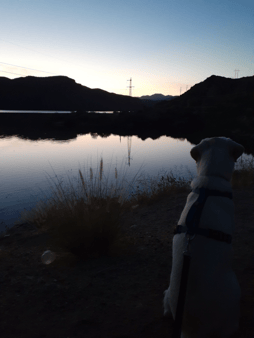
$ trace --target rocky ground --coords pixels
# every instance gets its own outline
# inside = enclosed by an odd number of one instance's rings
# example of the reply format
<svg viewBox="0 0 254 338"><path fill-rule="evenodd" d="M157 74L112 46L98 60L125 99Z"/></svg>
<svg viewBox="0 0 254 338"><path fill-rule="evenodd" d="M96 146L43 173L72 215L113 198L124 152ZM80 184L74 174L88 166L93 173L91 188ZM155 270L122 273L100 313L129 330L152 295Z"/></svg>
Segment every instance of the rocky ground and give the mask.
<svg viewBox="0 0 254 338"><path fill-rule="evenodd" d="M0 298L0 330L2 338L38 338L111 337L118 338L137 337L141 338L158 337L172 337L173 319L164 319L162 303L163 292L168 286L171 267L173 229L185 204L187 193L180 193L172 197L165 198L150 205L140 206L125 213L122 217L122 232L130 239L131 245L106 257L92 257L83 262L70 255L48 245L49 236L47 232L39 231L33 225L23 224L8 231L8 235L0 240ZM234 259L234 268L242 290L240 328L235 337L254 337L254 253L253 247L254 235L254 188L233 190L235 209L236 230L233 237ZM44 265L41 260L42 253L49 248L56 252L56 260L48 265Z"/></svg>

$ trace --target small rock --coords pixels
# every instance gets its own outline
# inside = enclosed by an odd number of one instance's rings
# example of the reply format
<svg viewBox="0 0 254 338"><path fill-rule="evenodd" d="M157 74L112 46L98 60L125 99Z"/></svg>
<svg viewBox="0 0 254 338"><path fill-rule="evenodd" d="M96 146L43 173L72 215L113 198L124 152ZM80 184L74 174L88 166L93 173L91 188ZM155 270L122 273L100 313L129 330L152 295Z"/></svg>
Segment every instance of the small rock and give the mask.
<svg viewBox="0 0 254 338"><path fill-rule="evenodd" d="M138 225L134 224L129 228L136 228L137 226Z"/></svg>
<svg viewBox="0 0 254 338"><path fill-rule="evenodd" d="M37 281L37 284L44 283L45 283L45 282L44 278L40 277L39 277Z"/></svg>
<svg viewBox="0 0 254 338"><path fill-rule="evenodd" d="M34 279L34 276L26 276L26 278L30 280Z"/></svg>

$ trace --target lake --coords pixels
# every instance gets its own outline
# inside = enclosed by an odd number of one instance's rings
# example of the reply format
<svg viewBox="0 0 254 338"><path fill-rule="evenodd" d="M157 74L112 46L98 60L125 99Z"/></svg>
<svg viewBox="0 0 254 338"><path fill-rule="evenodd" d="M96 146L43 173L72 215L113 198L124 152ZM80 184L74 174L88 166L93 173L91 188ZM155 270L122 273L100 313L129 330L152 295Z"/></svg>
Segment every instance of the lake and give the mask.
<svg viewBox="0 0 254 338"><path fill-rule="evenodd" d="M63 114L64 113L71 113L71 111L31 111L23 110L25 111L19 110L20 111L14 110L0 110L0 113L34 113L32 114L37 113L43 113L48 114L59 113ZM113 113L113 111L95 111L95 113ZM90 112L92 111L87 111Z"/></svg>
<svg viewBox="0 0 254 338"><path fill-rule="evenodd" d="M101 157L103 159L103 171L106 179L113 180L116 167L121 180L121 175L125 175L127 180L131 180L137 173L152 177L164 172L171 170L176 177L190 178L187 168L193 177L196 176L196 164L189 154L193 145L185 139L179 139L163 136L155 140L149 138L144 141L135 136L123 137L112 135L108 137L87 134L79 136L75 139L65 141L45 140L24 140L15 136L0 139L1 160L0 165L0 232L5 230L5 225L11 226L18 218L21 211L25 208L29 210L36 205L36 202L44 198L43 192L50 194L50 182L46 177L56 177L66 183L69 177L78 177L78 170L89 174L90 166L94 172L98 169ZM252 155L243 154L242 159L252 159Z"/></svg>

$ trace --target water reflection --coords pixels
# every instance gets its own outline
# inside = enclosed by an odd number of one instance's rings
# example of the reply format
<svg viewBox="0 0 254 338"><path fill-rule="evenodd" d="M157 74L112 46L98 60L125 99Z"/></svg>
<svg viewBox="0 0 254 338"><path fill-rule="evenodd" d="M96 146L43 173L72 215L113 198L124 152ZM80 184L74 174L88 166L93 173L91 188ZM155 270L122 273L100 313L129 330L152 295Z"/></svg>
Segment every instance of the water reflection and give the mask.
<svg viewBox="0 0 254 338"><path fill-rule="evenodd" d="M115 180L116 169L119 182L123 177L130 182L137 173L154 177L160 173L172 171L175 176L190 179L189 174L196 176L196 165L189 152L194 145L185 139L179 139L163 136L155 140L149 138L142 140L136 136L102 135L94 134L79 135L75 138L64 141L41 139L35 141L28 139L22 139L15 136L0 139L1 162L0 167L0 180L1 184L0 195L0 231L4 230L4 224L11 225L16 221L21 211L25 208L29 210L35 206L36 202L44 198L44 192L50 196L50 183L47 179L48 175L53 179L58 179L64 183L68 183L68 177L77 177L80 168L89 177L91 167L94 173L99 169L101 157L103 161L103 171L105 179ZM253 156L244 154L243 158L249 158Z"/></svg>
<svg viewBox="0 0 254 338"><path fill-rule="evenodd" d="M98 170L100 159L103 158L105 177L111 180L115 178L115 168L117 168L119 179L124 175L127 180L131 180L136 173L141 171L145 174L156 175L159 171L164 169L168 170L177 164L186 165L195 172L195 165L188 154L192 146L188 141L181 141L168 137L161 137L155 141L151 139L142 140L135 136L124 136L112 135L103 137L95 133L91 135L79 135L74 139L66 141L48 140L40 140L34 141L27 139L21 139L15 136L0 139L1 162L0 167L0 180L1 184L0 197L0 221L10 224L14 222L23 208L30 209L43 196L42 191L50 192L50 185L46 178L47 174L64 182L68 181L67 175L77 176L79 168L87 172L91 167L95 173Z"/></svg>
<svg viewBox="0 0 254 338"><path fill-rule="evenodd" d="M37 110L33 111L23 110L0 110L0 113L24 113L41 114L56 114L54 113L65 114L72 113L72 111L45 111ZM112 111L88 111L88 113L97 113L101 114L102 113L111 114L114 112Z"/></svg>

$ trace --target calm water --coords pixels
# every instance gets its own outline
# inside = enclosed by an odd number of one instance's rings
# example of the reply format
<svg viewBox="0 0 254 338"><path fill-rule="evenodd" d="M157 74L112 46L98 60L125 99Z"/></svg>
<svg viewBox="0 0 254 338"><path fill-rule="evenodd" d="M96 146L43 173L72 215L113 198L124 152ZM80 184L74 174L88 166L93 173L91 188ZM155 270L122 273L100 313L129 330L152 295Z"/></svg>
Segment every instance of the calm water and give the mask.
<svg viewBox="0 0 254 338"><path fill-rule="evenodd" d="M71 111L29 111L23 110L25 111L17 110L19 111L15 110L0 110L0 113L44 113L48 114L57 113L71 113ZM113 113L113 111L95 111L95 113Z"/></svg>
<svg viewBox="0 0 254 338"><path fill-rule="evenodd" d="M114 180L115 166L129 181L136 174L141 172L145 175L155 176L171 169L175 176L189 178L188 168L193 176L197 175L195 162L190 155L190 151L193 145L186 140L174 139L170 137L163 136L156 140L148 139L143 141L135 136L129 137L121 137L113 135L105 138L88 135L80 135L75 140L65 141L41 140L37 141L25 140L14 137L0 139L1 160L0 165L0 231L5 230L5 225L11 226L18 218L21 211L25 208L29 210L36 205L36 202L44 198L43 192L48 194L50 190L50 183L46 177L57 177L65 182L69 177L74 178L78 176L78 170L89 174L90 166L95 172L99 165L100 159L103 158L104 176ZM244 154L242 158L252 158Z"/></svg>
<svg viewBox="0 0 254 338"><path fill-rule="evenodd" d="M70 111L29 111L23 110L25 111L19 110L0 110L0 113L70 113Z"/></svg>

